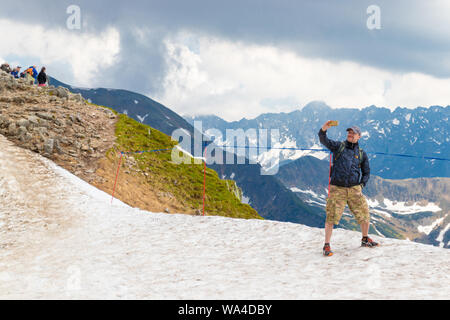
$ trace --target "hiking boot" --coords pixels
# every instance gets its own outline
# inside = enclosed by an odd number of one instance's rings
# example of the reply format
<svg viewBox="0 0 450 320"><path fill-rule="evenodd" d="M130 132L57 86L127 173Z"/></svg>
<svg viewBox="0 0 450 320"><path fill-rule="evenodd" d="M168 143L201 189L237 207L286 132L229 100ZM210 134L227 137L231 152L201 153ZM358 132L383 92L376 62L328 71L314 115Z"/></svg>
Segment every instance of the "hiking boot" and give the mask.
<svg viewBox="0 0 450 320"><path fill-rule="evenodd" d="M324 245L323 250L323 255L326 256L332 256L333 254L333 252L332 252L329 244L328 243Z"/></svg>
<svg viewBox="0 0 450 320"><path fill-rule="evenodd" d="M372 238L367 237L363 237L361 242L361 246L364 247L375 247L379 246L379 244L371 239Z"/></svg>

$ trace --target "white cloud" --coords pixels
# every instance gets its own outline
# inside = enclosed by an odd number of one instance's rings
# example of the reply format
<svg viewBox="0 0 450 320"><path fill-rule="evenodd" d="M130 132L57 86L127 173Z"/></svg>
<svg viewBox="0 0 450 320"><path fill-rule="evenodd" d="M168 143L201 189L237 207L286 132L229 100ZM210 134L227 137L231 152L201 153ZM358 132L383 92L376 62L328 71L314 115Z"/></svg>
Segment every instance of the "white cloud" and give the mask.
<svg viewBox="0 0 450 320"><path fill-rule="evenodd" d="M4 57L11 55L26 57L35 57L41 60L35 62L36 65L40 63L47 66L48 71L51 75L51 65L70 65L74 83L80 85L89 86L95 74L103 68L109 67L115 62L120 51L120 36L118 31L111 27L99 34L86 33L78 30L74 31L67 29L59 28L50 30L38 25L34 25L16 22L4 19L0 19L0 30L2 30L2 40L0 44L0 55Z"/></svg>
<svg viewBox="0 0 450 320"><path fill-rule="evenodd" d="M361 108L373 104L393 109L398 106L413 108L418 106L447 105L450 101L450 79L436 78L422 73L396 73L371 67L348 61L334 62L322 59L306 58L295 53L272 46L255 45L238 42L233 42L201 35L183 32L166 40L168 70L164 83L164 91L156 98L180 114L216 114L228 120L237 120L243 117L254 117L264 112L287 112L300 107L313 100L323 100L332 107L354 107ZM192 38L196 38L194 45Z"/></svg>

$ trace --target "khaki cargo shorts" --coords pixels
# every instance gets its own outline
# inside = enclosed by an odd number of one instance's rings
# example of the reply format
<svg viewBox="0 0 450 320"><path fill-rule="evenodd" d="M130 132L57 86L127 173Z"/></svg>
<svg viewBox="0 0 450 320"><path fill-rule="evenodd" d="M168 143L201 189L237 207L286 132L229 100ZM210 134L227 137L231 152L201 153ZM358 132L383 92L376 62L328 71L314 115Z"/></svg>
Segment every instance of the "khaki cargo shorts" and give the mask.
<svg viewBox="0 0 450 320"><path fill-rule="evenodd" d="M338 224L344 211L346 204L359 224L370 221L370 217L368 205L366 199L362 193L362 187L359 185L351 187L343 187L331 185L329 194L326 205L326 222L331 223Z"/></svg>

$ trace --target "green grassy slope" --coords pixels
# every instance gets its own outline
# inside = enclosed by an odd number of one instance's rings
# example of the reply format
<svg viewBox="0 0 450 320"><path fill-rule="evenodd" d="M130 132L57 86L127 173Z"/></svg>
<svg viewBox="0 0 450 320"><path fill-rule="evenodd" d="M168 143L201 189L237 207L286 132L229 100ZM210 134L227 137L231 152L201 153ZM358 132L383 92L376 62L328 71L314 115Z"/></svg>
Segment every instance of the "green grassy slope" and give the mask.
<svg viewBox="0 0 450 320"><path fill-rule="evenodd" d="M169 192L188 207L194 210L202 209L204 169L203 164L194 164L191 157L191 164L177 164L172 161L171 156L172 150L167 151L147 152L131 155L136 160L136 164L141 174L147 177L149 188L154 188L161 191ZM206 168L206 197L205 212L209 215L216 215L239 218L255 218L262 219L254 209L247 204L242 204L239 198L240 191L233 180L222 180L214 170ZM123 114L119 114L119 118L116 127L116 146L108 152L116 152L143 151L173 148L177 143L168 136L157 130L134 120ZM129 157L130 155L124 154L123 157Z"/></svg>

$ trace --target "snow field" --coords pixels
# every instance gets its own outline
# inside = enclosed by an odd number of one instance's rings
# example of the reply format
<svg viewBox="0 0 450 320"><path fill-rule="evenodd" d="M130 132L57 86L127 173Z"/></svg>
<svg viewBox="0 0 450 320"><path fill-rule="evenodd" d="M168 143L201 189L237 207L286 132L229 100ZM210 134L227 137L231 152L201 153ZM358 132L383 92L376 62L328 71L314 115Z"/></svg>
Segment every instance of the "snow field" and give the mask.
<svg viewBox="0 0 450 320"><path fill-rule="evenodd" d="M0 298L5 299L299 299L448 299L450 295L449 261L450 255L448 250L406 241L373 237L383 245L376 249L360 248L360 233L341 229L334 230L332 246L335 255L326 259L321 254L324 230L291 223L176 214L152 213L129 207L116 199L112 203L109 195L95 188L44 158L15 146L0 136L0 166L2 174L0 182L0 281ZM41 204L44 200L48 204L43 211Z"/></svg>

